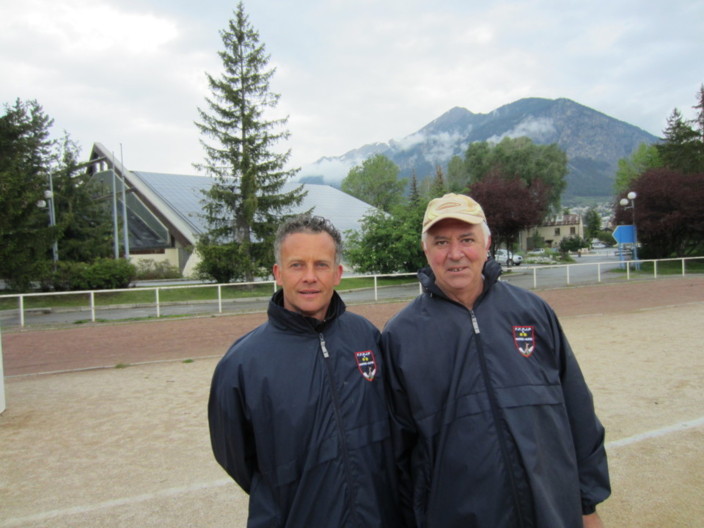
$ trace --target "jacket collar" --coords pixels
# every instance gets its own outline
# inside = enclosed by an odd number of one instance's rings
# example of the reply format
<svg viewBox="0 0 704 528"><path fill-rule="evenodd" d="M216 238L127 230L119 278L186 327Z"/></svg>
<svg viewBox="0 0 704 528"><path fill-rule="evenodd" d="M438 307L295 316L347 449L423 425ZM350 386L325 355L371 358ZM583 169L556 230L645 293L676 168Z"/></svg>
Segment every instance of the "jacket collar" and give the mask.
<svg viewBox="0 0 704 528"><path fill-rule="evenodd" d="M324 321L309 317L303 315L286 309L283 303L283 290L278 290L272 297L269 303L267 312L270 322L275 326L281 329L299 332L313 332L317 333L322 331L334 320L343 314L346 310L346 305L336 291L334 292Z"/></svg>
<svg viewBox="0 0 704 528"><path fill-rule="evenodd" d="M417 275L420 282L425 292L433 296L436 296L451 302L455 302L448 298L436 283L435 275L430 267L420 269ZM485 262L482 273L484 280L484 284L482 293L477 301L479 301L486 293L497 281L502 272L501 265L493 259L489 259Z"/></svg>

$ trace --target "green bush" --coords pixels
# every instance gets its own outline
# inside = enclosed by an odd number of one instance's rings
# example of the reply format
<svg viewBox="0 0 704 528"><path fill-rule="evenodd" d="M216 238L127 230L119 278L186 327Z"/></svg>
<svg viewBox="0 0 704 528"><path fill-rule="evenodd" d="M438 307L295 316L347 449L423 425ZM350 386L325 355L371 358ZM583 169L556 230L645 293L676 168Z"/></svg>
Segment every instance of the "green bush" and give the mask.
<svg viewBox="0 0 704 528"><path fill-rule="evenodd" d="M138 279L146 280L163 279L174 279L181 278L182 276L178 268L170 264L166 260L158 261L150 259L145 259L137 262L136 275Z"/></svg>
<svg viewBox="0 0 704 528"><path fill-rule="evenodd" d="M90 264L85 272L86 283L88 287L85 289L112 289L127 288L136 276L136 267L128 261L124 259L111 259L103 258L97 260Z"/></svg>
<svg viewBox="0 0 704 528"><path fill-rule="evenodd" d="M137 268L125 259L114 259L102 258L89 264L81 262L61 261L57 262L54 270L47 273L42 279L41 284L42 290L67 291L109 289L127 288L136 276Z"/></svg>

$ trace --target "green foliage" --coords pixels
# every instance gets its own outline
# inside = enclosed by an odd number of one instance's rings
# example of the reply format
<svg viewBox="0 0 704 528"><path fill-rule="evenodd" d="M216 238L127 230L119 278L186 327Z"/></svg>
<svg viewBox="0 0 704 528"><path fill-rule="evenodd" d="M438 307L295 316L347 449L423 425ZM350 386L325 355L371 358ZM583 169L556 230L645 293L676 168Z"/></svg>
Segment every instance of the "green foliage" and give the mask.
<svg viewBox="0 0 704 528"><path fill-rule="evenodd" d="M181 273L177 267L172 265L167 260L156 261L153 259L143 259L136 262L136 278L144 280L174 279L183 277Z"/></svg>
<svg viewBox="0 0 704 528"><path fill-rule="evenodd" d="M465 192L468 186L468 176L463 158L459 156L453 156L448 163L447 170L447 182L448 192L459 193Z"/></svg>
<svg viewBox="0 0 704 528"><path fill-rule="evenodd" d="M595 238L597 238L601 229L601 216L594 207L589 208L584 216L583 222L585 235L588 240Z"/></svg>
<svg viewBox="0 0 704 528"><path fill-rule="evenodd" d="M57 162L52 171L52 176L56 214L56 235L58 242L60 259L81 262L90 262L98 258L107 258L113 254L113 243L112 220L108 201L96 199L103 193L98 183L90 179L90 175L81 170L86 166L78 161L80 149L66 134L57 145Z"/></svg>
<svg viewBox="0 0 704 528"><path fill-rule="evenodd" d="M704 174L686 174L666 168L648 170L633 183L632 190L636 192L635 219L638 241L644 248L638 252L640 258L662 258L691 256L700 254L704 248ZM629 225L633 223L634 210L616 206L615 215L615 223Z"/></svg>
<svg viewBox="0 0 704 528"><path fill-rule="evenodd" d="M271 92L269 83L275 71L267 68L269 57L249 21L241 1L226 30L219 32L225 49L219 53L224 71L219 78L206 74L212 97L206 98L207 110L198 109L200 121L195 124L201 132L206 161L195 168L214 178L214 185L205 193L204 210L209 229L207 235L197 246L205 262L200 271L221 283L241 275L249 281L270 262L275 230L292 206L300 204L304 196L302 186L283 193L282 186L298 171L284 169L291 152L280 153L273 148L279 141L287 139L286 119L267 120L264 116L266 109L276 107L280 96ZM222 260L227 254L237 259L228 265Z"/></svg>
<svg viewBox="0 0 704 528"><path fill-rule="evenodd" d="M403 191L407 181L398 179L399 167L383 154L377 154L363 161L361 166L354 166L341 183L341 190L367 203L384 211L389 212L403 201Z"/></svg>
<svg viewBox="0 0 704 528"><path fill-rule="evenodd" d="M583 248L589 247L589 243L581 237L577 236L571 236L573 237L564 238L560 241L559 248L560 253L565 254L572 252L576 252Z"/></svg>
<svg viewBox="0 0 704 528"><path fill-rule="evenodd" d="M532 234L527 238L527 246L528 250L544 248L545 246L545 239L541 236L537 230L534 230Z"/></svg>
<svg viewBox="0 0 704 528"><path fill-rule="evenodd" d="M359 272L368 273L414 272L427 264L420 242L421 226L426 204L422 201L395 207L391 213L377 212L363 217L361 231L348 233L345 256L348 262Z"/></svg>
<svg viewBox="0 0 704 528"><path fill-rule="evenodd" d="M59 261L53 269L47 270L42 280L42 290L64 291L116 289L127 288L135 278L137 273L136 267L125 259L100 258L89 264L83 262Z"/></svg>
<svg viewBox="0 0 704 528"><path fill-rule="evenodd" d="M0 277L6 281L11 289L22 291L28 289L32 281L43 272L44 261L48 259L48 252L53 231L49 228L47 212L38 206L48 188L46 168L50 164L51 143L48 137L52 121L36 101L23 102L18 99L13 106L4 105L5 114L0 117Z"/></svg>
<svg viewBox="0 0 704 528"><path fill-rule="evenodd" d="M203 280L213 280L218 283L226 283L232 280L241 280L246 274L246 272L249 268L249 263L246 261L247 257L241 249L242 246L236 243L216 244L209 243L208 238L201 238L198 242L196 248L201 258L196 267L196 276Z"/></svg>
<svg viewBox="0 0 704 528"><path fill-rule="evenodd" d="M704 173L704 130L698 130L694 127L700 120L685 120L679 110L675 109L667 121L667 127L664 132L665 138L664 142L658 145L658 151L665 167L685 173Z"/></svg>
<svg viewBox="0 0 704 528"><path fill-rule="evenodd" d="M567 155L556 144L546 145L536 145L529 137L505 138L497 144L491 144L487 142L476 142L469 145L465 155L465 167L468 177L468 182L470 186L490 176L498 176L510 180L518 178L524 183L527 190L539 183L548 193L548 204L553 207L559 207L561 195L566 186L567 164Z"/></svg>
<svg viewBox="0 0 704 528"><path fill-rule="evenodd" d="M629 158L624 158L619 161L614 183L614 188L617 194L627 192L635 179L647 170L663 166L658 146L641 143Z"/></svg>

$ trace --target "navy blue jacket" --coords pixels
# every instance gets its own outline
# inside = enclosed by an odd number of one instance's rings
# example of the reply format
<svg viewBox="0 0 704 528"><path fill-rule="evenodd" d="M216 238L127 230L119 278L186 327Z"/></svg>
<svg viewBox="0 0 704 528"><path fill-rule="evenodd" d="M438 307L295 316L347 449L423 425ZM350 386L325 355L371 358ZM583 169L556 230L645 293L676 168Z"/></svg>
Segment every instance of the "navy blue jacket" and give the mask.
<svg viewBox="0 0 704 528"><path fill-rule="evenodd" d="M209 404L209 421L212 447L216 459L234 480L250 495L248 527L327 527L397 527L399 523L389 423L384 394L378 330L363 317L345 311L345 305L335 292L325 323L284 309L280 290L268 305L268 321L236 341L217 366L213 376Z"/></svg>
<svg viewBox="0 0 704 528"><path fill-rule="evenodd" d="M390 321L381 334L393 416L403 500L420 528L529 528L573 528L582 526L581 515L593 512L596 505L607 498L610 492L603 428L594 411L592 397L572 351L552 309L535 294L498 280L500 266L490 259L484 267L484 291L471 310L447 298L437 286L429 268L418 273L425 291Z"/></svg>

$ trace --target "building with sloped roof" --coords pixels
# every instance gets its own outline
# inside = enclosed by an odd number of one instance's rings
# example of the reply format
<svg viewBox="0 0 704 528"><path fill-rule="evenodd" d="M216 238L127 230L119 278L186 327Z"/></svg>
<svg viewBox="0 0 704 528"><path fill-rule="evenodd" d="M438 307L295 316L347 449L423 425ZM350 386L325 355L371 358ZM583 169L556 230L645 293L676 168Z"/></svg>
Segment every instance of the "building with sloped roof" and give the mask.
<svg viewBox="0 0 704 528"><path fill-rule="evenodd" d="M551 248L558 248L563 239L573 237L584 238L584 229L582 216L578 214L562 214L551 216L545 219L542 225L521 232L519 238L519 246L520 250L533 249L528 247L528 238L536 235L544 240L545 246Z"/></svg>
<svg viewBox="0 0 704 528"><path fill-rule="evenodd" d="M203 192L211 187L213 180L208 177L190 175L158 173L127 170L101 143L95 143L89 159L94 162L88 170L108 189L113 189L117 212L123 211L123 195L127 217L128 235L127 248L123 247L122 253L129 255L131 260L150 259L158 262L165 261L179 269L184 276L191 276L199 259L193 249L199 236L208 230L203 214ZM301 204L290 210L290 214L312 210L313 214L328 218L342 234L350 230L360 230L363 216L376 211L374 207L329 185L305 184L287 182L281 191L286 192L301 185L307 193ZM125 223L120 212L115 219L122 230Z"/></svg>

